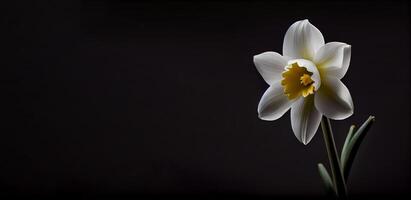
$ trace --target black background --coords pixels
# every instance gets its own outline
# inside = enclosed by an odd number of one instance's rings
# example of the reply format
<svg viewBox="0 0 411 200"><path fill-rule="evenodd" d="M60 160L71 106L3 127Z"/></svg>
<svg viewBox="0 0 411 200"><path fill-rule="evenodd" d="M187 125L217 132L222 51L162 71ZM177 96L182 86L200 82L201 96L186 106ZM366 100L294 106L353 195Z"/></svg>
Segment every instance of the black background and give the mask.
<svg viewBox="0 0 411 200"><path fill-rule="evenodd" d="M22 195L51 194L106 195L195 195L308 196L321 196L325 193L316 168L318 162L328 163L320 130L307 147L298 142L292 132L288 113L279 120L270 123L257 118L257 105L267 86L256 70L252 61L252 56L267 51L281 52L285 31L296 20L307 19L323 32L326 42L339 41L352 45L352 56L350 68L343 80L352 93L356 113L345 121L333 121L336 143L341 148L350 123L360 124L370 115L376 115L376 122L361 147L348 182L350 193L354 195L390 195L407 194L410 187L410 91L409 6L406 1L392 2L351 2L303 1L257 2L203 1L195 3L187 1L162 2L100 1L77 2L73 1L18 1L3 6L2 32L7 34L2 37L1 86L1 114L4 118L1 123L0 144L0 190L2 194Z"/></svg>

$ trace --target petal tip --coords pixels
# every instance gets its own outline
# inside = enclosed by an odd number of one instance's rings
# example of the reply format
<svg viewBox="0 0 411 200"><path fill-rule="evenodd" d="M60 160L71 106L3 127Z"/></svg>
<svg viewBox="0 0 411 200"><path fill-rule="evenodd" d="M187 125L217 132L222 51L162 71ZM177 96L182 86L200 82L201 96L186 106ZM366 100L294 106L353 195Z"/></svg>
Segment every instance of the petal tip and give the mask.
<svg viewBox="0 0 411 200"><path fill-rule="evenodd" d="M302 144L306 146L307 145L308 145L313 138L314 137L309 137L311 138L306 138L302 141L301 142Z"/></svg>
<svg viewBox="0 0 411 200"><path fill-rule="evenodd" d="M276 119L272 119L266 116L265 116L260 113L258 113L258 118L265 121L273 121Z"/></svg>
<svg viewBox="0 0 411 200"><path fill-rule="evenodd" d="M306 144L307 146L310 141L308 141L305 139L301 138L297 138L300 143L306 146Z"/></svg>
<svg viewBox="0 0 411 200"><path fill-rule="evenodd" d="M254 55L253 58L253 62L256 63L256 59L257 61L258 57L260 54L257 54L259 55Z"/></svg>
<svg viewBox="0 0 411 200"><path fill-rule="evenodd" d="M344 120L350 117L354 114L354 110L352 109L350 112L344 115L338 116L331 116L328 118L335 120Z"/></svg>

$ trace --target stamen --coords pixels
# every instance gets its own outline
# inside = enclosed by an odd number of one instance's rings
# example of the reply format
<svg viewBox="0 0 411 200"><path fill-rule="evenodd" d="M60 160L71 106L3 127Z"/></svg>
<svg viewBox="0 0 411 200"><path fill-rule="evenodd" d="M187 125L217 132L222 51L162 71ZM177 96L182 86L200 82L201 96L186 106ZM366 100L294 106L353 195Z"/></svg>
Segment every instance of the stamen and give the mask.
<svg viewBox="0 0 411 200"><path fill-rule="evenodd" d="M300 77L301 83L302 84L305 86L306 86L314 82L311 78L311 76L307 74L304 74L304 75Z"/></svg>

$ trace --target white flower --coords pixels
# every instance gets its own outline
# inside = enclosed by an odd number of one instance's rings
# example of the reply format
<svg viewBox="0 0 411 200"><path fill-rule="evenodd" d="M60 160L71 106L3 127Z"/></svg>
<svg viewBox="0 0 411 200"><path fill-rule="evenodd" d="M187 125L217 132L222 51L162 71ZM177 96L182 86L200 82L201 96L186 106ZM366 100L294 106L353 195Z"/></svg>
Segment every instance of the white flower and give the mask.
<svg viewBox="0 0 411 200"><path fill-rule="evenodd" d="M263 95L258 106L258 113L260 119L272 121L278 119L291 108L291 123L293 131L298 140L304 144L308 144L316 133L323 115L331 119L339 120L347 118L353 114L353 103L349 90L340 80L345 74L349 66L351 54L351 46L340 42L332 42L325 44L322 33L307 20L301 20L296 22L290 26L285 35L283 46L283 56L275 52L265 52L258 55L254 56L254 62L257 69L263 78L270 86Z"/></svg>

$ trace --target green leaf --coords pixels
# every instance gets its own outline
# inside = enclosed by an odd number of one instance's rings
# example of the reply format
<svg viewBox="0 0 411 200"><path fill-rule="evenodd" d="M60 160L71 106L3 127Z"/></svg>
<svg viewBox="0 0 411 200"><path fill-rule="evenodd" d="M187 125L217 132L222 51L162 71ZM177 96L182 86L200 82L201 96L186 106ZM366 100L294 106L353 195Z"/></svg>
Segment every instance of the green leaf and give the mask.
<svg viewBox="0 0 411 200"><path fill-rule="evenodd" d="M352 138L354 134L355 129L355 125L351 125L345 140L341 153L340 162L342 162L342 159L346 157L347 155L347 151L348 145Z"/></svg>
<svg viewBox="0 0 411 200"><path fill-rule="evenodd" d="M365 137L365 136L371 127L374 121L375 121L375 117L374 116L370 116L361 126L353 135L349 142L348 142L347 146L343 151L341 158L341 165L345 179L347 180L351 167L352 167L353 161L357 153L361 143Z"/></svg>
<svg viewBox="0 0 411 200"><path fill-rule="evenodd" d="M318 170L321 178L322 178L327 194L336 194L334 188L331 177L330 176L328 172L322 163L319 163L318 166Z"/></svg>

